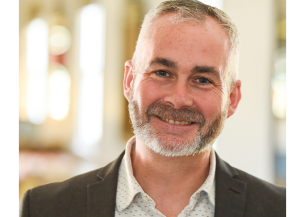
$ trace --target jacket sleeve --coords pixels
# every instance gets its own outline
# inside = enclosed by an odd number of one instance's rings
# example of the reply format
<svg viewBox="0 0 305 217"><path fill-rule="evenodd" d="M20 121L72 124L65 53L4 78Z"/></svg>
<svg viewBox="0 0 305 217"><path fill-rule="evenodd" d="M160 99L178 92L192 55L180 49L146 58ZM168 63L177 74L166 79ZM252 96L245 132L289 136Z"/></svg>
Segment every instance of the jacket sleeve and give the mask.
<svg viewBox="0 0 305 217"><path fill-rule="evenodd" d="M29 202L30 190L27 190L23 196L23 197L20 203L19 216L20 217L30 217L29 208Z"/></svg>

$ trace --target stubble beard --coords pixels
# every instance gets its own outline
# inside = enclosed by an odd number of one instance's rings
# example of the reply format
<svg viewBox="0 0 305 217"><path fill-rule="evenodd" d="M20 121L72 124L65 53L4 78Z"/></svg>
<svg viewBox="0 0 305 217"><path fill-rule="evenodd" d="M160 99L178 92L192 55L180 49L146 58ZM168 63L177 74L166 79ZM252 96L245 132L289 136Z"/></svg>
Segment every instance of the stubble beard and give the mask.
<svg viewBox="0 0 305 217"><path fill-rule="evenodd" d="M133 129L135 136L139 139L151 150L158 154L169 157L188 156L203 152L210 149L216 139L220 134L223 128L227 114L227 109L224 109L213 121L207 121L205 117L198 111L192 108L176 109L170 106L156 102L151 105L141 114L139 106L136 101L133 100L133 92L129 102L129 111ZM162 133L153 128L151 124L151 117L155 116L171 119L181 119L188 122L196 122L199 126L196 135L192 138L182 141L174 141L163 138Z"/></svg>

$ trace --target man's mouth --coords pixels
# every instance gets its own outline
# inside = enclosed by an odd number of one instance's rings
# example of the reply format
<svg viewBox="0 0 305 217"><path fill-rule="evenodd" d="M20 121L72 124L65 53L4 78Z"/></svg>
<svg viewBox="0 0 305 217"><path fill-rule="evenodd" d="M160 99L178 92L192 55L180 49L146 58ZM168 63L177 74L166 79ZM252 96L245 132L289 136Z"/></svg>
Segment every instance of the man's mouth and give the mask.
<svg viewBox="0 0 305 217"><path fill-rule="evenodd" d="M195 123L195 122L180 121L169 119L158 116L157 117L169 123L179 125L189 125Z"/></svg>

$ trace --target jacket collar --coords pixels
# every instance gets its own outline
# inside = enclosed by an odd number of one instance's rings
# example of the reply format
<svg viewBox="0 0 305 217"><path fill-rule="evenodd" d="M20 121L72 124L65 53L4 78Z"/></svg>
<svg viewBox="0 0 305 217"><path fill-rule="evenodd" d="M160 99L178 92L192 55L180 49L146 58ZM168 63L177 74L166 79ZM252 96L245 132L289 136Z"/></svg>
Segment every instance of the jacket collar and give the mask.
<svg viewBox="0 0 305 217"><path fill-rule="evenodd" d="M246 183L237 180L239 173L228 164L219 158L219 157L215 151L216 157L216 172L215 176L216 182L216 196L215 217L242 217L244 212L246 197ZM101 180L87 186L87 217L106 216L115 216L115 209L117 185L119 167L125 152L123 152L117 159L100 170L97 175Z"/></svg>
<svg viewBox="0 0 305 217"><path fill-rule="evenodd" d="M215 176L216 180L216 200L215 213L215 217L242 217L244 212L246 197L246 192L247 184L238 180L237 179L239 175L237 171L228 164L219 158L219 157L216 153L216 172Z"/></svg>
<svg viewBox="0 0 305 217"><path fill-rule="evenodd" d="M118 173L121 162L125 152L123 152L117 159L106 166L99 171L97 175L99 178L101 180L95 183L87 185L87 217L107 216L115 216L115 211L116 195L117 187Z"/></svg>

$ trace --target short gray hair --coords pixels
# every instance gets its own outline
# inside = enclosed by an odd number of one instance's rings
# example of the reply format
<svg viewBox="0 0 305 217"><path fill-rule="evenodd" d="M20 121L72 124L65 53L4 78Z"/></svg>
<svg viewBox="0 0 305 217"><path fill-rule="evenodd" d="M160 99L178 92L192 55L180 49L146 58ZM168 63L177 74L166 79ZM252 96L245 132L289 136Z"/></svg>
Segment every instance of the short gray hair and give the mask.
<svg viewBox="0 0 305 217"><path fill-rule="evenodd" d="M191 21L203 23L205 21L205 17L208 16L215 19L218 23L224 27L229 36L230 42L230 53L227 62L226 76L232 87L235 82L237 78L238 70L239 49L240 45L239 40L239 34L236 25L232 21L229 16L219 9L203 3L199 1L195 0L169 0L161 3L155 9L151 9L145 16L140 33L138 39L135 52L134 53L132 62L137 72L137 68L139 59L141 43L144 41L147 30L155 19L165 14L172 13L174 12L178 14L172 18L174 23L186 21Z"/></svg>

